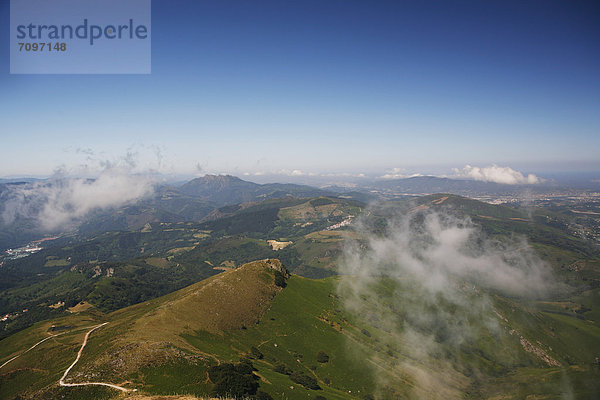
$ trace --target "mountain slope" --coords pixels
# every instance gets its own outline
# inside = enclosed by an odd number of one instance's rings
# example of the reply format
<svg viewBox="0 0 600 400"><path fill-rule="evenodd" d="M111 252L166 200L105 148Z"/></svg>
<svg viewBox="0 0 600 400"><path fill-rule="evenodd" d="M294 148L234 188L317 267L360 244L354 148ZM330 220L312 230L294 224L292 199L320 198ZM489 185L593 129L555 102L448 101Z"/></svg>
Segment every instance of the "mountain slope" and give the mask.
<svg viewBox="0 0 600 400"><path fill-rule="evenodd" d="M297 197L312 197L329 194L328 192L308 186L292 184L266 184L262 185L246 181L236 177L228 175L206 175L203 177L197 178L188 182L179 188L180 192L186 195L197 197L203 200L212 202L218 206L228 205L274 198Z"/></svg>
<svg viewBox="0 0 600 400"><path fill-rule="evenodd" d="M92 310L42 323L4 340L0 353L0 362L4 363L44 337L64 333L43 343L0 368L0 397L10 399L18 395L28 398L112 398L120 396L117 391L107 388L61 388L55 385L62 373L73 360L89 327L108 322L91 335L80 362L70 373L67 382L96 381L114 383L130 389L136 388L141 395L192 394L205 397L213 389L209 372L215 365L238 362L241 357L253 363L262 390L277 398L299 400L321 395L328 399L459 398L490 398L496 396L514 400L530 395L546 398L560 398L566 389L581 399L593 399L600 389L593 356L600 338L600 328L586 319L539 310L535 304L525 305L507 298L495 296L485 320L470 322L469 329L480 334L458 345L440 335L440 326L404 312L420 300L419 288L401 287L387 279L372 280L373 297L365 297L362 301L367 310L372 302L387 304L386 308L371 309L370 313L357 314L348 308L350 297L340 288L341 278L314 280L291 276L283 289L275 284L275 271L283 271L277 260L265 260L248 264L160 298L105 315ZM439 312L462 312L451 303L441 303ZM397 304L392 298L399 289L405 292L405 303ZM421 341L422 353L410 346L417 337ZM407 337L405 329L419 327ZM429 354L432 344L437 351Z"/></svg>
<svg viewBox="0 0 600 400"><path fill-rule="evenodd" d="M246 264L238 268L227 271L176 292L149 313L139 317L131 332L132 335L148 340L176 340L178 335L202 330L215 334L256 324L269 306L271 300L282 288L275 284L275 275L288 276L287 272L279 260L267 259ZM116 312L115 317L119 316L120 312ZM172 336L168 336L167 332L171 332Z"/></svg>
<svg viewBox="0 0 600 400"><path fill-rule="evenodd" d="M328 399L456 398L561 398L571 393L578 398L598 398L600 378L596 358L599 354L600 266L594 248L545 216L553 215L493 205L444 193L369 208L351 229L326 229L363 213L361 205L335 198L270 200L259 204L225 207L210 225L185 223L151 224L141 232L106 236L137 253L139 241L123 240L130 235L163 241L164 254L148 255L120 266L131 275L103 276L101 288L119 289L117 299L137 290L149 273L158 286L192 266L214 273L223 268L228 271L168 295L105 314L93 308L43 322L0 341L0 366L49 335L61 333L0 368L0 398L110 398L116 395L113 388L61 388L55 384L74 358L88 329L109 322L93 332L79 363L70 373L67 382L102 381L156 395L189 393L204 397L215 388L211 373L216 366L251 361L261 389L276 398L301 399L321 395ZM381 264L385 269L362 275L361 270L377 264L377 258L369 258L352 274L341 266L361 257L343 251L345 240L356 241L357 248L374 257L373 248L390 255L403 243L399 235L385 248L386 224L397 214L408 215L418 233L425 234L427 218L444 215L454 228L446 233L460 233L465 227L486 234L469 243L467 263L477 262L483 249L492 249L497 257L507 253L509 263L528 246L510 247L514 236L525 235L552 269L557 286L539 298L507 293L473 275L462 276L457 268L442 281L444 291L433 297L401 267L410 259L390 259ZM242 265L246 260L278 256L291 261L291 265L339 268L340 276L315 281L291 275L284 290L276 284L278 261L269 260ZM78 272L70 271L56 276L62 286L34 287L22 293L22 297L81 284L70 280ZM253 228L265 209L273 211L262 232L231 234L242 223ZM434 250L416 254L415 261L433 255L442 236L429 238L425 235L419 243ZM95 263L83 272L91 275L98 264L103 275L112 263ZM29 260L47 261L49 253L39 252ZM494 258L484 258L500 271L506 271ZM285 247L275 251L266 239L271 239ZM490 248L484 236L498 241ZM450 263L460 252L442 260ZM278 231L296 234L281 238ZM68 252L55 255L67 259Z"/></svg>

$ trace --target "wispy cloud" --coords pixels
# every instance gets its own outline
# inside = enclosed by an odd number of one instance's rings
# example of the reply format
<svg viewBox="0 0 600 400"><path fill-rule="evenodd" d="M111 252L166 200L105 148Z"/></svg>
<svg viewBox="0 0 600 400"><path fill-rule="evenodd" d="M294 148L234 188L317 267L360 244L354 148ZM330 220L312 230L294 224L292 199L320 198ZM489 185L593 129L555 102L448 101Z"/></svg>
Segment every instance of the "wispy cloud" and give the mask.
<svg viewBox="0 0 600 400"><path fill-rule="evenodd" d="M495 165L484 167L480 167L468 165L461 169L455 168L453 170L455 174L454 177L471 179L479 181L516 185L521 184L539 184L544 180L533 174L529 174L526 176L520 172L508 167L502 167Z"/></svg>
<svg viewBox="0 0 600 400"><path fill-rule="evenodd" d="M485 295L489 291L511 296L540 296L555 286L547 265L540 260L524 240L498 241L489 238L467 218L457 216L449 212L418 211L402 213L390 219L384 234L376 233L366 220L360 219L355 226L360 240L347 244L340 266L341 277L338 289L346 309L363 323L378 327L387 334L387 345L402 354L392 373L406 377L414 383L413 394L416 398L460 398L461 382L466 380L455 357L449 354L478 338L501 334L491 297ZM382 388L389 382L381 382ZM381 285L387 285L383 292Z"/></svg>
<svg viewBox="0 0 600 400"><path fill-rule="evenodd" d="M57 171L54 176L47 180L25 185L11 186L1 194L0 202L2 219L5 224L13 223L17 218L35 219L42 229L48 231L67 228L78 222L91 212L97 210L105 210L131 203L150 195L154 191L155 176L149 173L133 173L131 169L135 166L134 155L128 155L123 163L106 162L103 169L92 178L68 176L64 169Z"/></svg>

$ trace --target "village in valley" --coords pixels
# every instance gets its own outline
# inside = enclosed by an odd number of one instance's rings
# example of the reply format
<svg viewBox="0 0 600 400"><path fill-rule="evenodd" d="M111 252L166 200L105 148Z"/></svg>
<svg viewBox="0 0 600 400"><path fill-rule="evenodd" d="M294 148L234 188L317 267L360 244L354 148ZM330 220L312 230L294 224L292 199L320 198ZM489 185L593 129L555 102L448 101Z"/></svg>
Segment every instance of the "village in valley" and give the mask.
<svg viewBox="0 0 600 400"><path fill-rule="evenodd" d="M58 236L51 237L45 237L41 239L32 241L25 245L14 249L10 248L4 251L5 255L0 254L0 267L2 266L5 259L12 260L23 258L40 251L44 248L40 245L44 242L54 240L58 238Z"/></svg>

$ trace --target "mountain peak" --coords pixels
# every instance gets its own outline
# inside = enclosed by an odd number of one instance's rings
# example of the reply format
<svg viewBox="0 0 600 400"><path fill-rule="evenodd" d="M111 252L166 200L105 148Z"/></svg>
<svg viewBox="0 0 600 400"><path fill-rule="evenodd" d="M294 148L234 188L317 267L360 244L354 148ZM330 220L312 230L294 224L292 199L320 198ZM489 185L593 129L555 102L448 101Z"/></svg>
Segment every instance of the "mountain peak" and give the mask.
<svg viewBox="0 0 600 400"><path fill-rule="evenodd" d="M307 186L288 184L269 184L263 185L243 180L237 177L230 175L205 175L205 176L194 179L181 186L180 191L186 195L200 198L206 201L221 205L227 205L262 200L269 198L283 198L288 196L297 197L313 197L326 194L321 190Z"/></svg>
<svg viewBox="0 0 600 400"><path fill-rule="evenodd" d="M209 185L233 183L236 182L236 183L243 182L249 184L255 184L251 182L244 181L237 177L228 174L224 175L220 174L219 175L211 174L205 174L207 175L193 179L185 185L193 183Z"/></svg>
<svg viewBox="0 0 600 400"><path fill-rule="evenodd" d="M205 176L194 179L183 185L180 190L185 194L204 198L209 201L215 201L219 202L230 197L232 192L244 192L256 190L260 185L229 175L205 175Z"/></svg>
<svg viewBox="0 0 600 400"><path fill-rule="evenodd" d="M196 178L196 180L213 181L218 180L222 181L226 180L233 181L241 181L243 180L235 176L227 174L207 174L202 177Z"/></svg>
<svg viewBox="0 0 600 400"><path fill-rule="evenodd" d="M287 270L278 259L264 259L245 264L187 287L162 298L158 307L152 306L136 324L137 335L147 339L164 340L164 335L170 332L175 338L181 333L202 330L214 333L255 325L267 310L276 294L283 290L276 279L277 271L285 278L289 276ZM137 310L136 305L131 310Z"/></svg>

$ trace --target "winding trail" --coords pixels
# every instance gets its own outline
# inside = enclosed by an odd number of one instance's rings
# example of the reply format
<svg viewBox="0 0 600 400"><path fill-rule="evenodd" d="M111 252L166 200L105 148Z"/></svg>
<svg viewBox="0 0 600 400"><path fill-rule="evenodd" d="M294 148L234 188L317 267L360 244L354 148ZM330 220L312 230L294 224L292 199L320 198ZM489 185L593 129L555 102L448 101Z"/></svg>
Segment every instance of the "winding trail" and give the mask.
<svg viewBox="0 0 600 400"><path fill-rule="evenodd" d="M128 389L114 384L99 382L66 383L64 381L70 371L76 364L79 360L90 335L93 331L109 323L107 322L92 327L86 334L84 340L75 360L66 370L59 381L59 385L67 387L84 386L93 385L110 387L124 392L137 391L137 389ZM67 333L71 333L83 329L88 329L86 328L80 328L75 330L61 333L44 338L23 352L15 356L3 363L0 367L1 368L17 358L33 349L42 343L48 340Z"/></svg>
<svg viewBox="0 0 600 400"><path fill-rule="evenodd" d="M6 365L15 359L28 352L33 349L40 344L50 339L64 334L69 332L64 332L54 335L52 335L41 340L23 352L17 355L0 365L0 369Z"/></svg>
<svg viewBox="0 0 600 400"><path fill-rule="evenodd" d="M71 383L65 383L64 380L67 376L70 371L76 364L79 360L83 351L83 350L87 343L90 334L95 330L109 323L106 322L93 327L85 334L84 340L75 360L65 371L63 375L59 381L59 385L69 387L94 385L99 386L105 386L113 388L124 392L128 392L132 391L132 390L113 384L101 382L93 382ZM134 388L133 391L137 391Z"/></svg>

